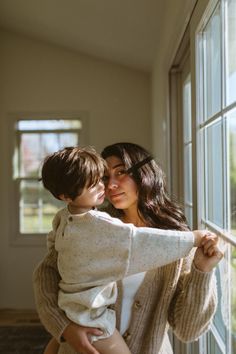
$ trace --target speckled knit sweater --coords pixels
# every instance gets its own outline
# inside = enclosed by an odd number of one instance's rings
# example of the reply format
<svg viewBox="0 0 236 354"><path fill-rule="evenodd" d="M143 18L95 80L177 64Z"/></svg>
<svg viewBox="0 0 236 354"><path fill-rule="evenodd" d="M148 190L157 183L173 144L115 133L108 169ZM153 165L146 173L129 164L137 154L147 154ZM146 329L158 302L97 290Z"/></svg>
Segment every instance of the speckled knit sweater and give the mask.
<svg viewBox="0 0 236 354"><path fill-rule="evenodd" d="M155 228L136 227L132 224L126 224L104 212L92 210L82 214L72 214L65 208L57 213L53 221L53 229L48 238L48 247L54 247L58 253L58 267L61 278L59 286L58 304L70 320L83 326L100 328L104 334L98 337L94 336L93 341L113 335L116 325L115 311L106 307L116 302L117 294L116 282L127 276L168 264L187 255L194 245L194 234L188 231L162 230Z"/></svg>
<svg viewBox="0 0 236 354"><path fill-rule="evenodd" d="M147 272L145 277L136 295L132 310L131 324L124 337L132 353L133 354L171 354L172 350L168 341L167 332L170 325L178 338L183 341L192 341L198 338L202 333L208 329L216 308L217 299L216 294L216 288L214 272L204 273L196 269L192 263L193 255L193 251L187 257L172 263ZM51 250L35 270L33 279L36 303L39 315L44 326L50 333L60 341L61 336L69 321L62 310L60 310L57 304L58 285L60 280L57 265L57 252L52 247ZM118 290L118 297L115 308L117 317L117 327L119 330L119 324L122 296L122 289L119 283ZM66 343L62 343L60 350L60 354L76 354L73 350L69 348Z"/></svg>

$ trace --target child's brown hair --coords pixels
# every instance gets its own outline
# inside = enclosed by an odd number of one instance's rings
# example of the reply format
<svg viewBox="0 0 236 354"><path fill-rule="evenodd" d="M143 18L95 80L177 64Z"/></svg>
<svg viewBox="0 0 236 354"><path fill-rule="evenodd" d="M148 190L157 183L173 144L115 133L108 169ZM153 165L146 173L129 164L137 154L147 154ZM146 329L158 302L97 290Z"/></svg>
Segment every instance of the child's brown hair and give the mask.
<svg viewBox="0 0 236 354"><path fill-rule="evenodd" d="M60 195L74 199L81 194L84 188L88 188L98 183L103 176L106 167L106 163L98 153L91 147L67 147L46 157L43 163L42 170L42 180L44 187L50 191L57 199L60 199Z"/></svg>

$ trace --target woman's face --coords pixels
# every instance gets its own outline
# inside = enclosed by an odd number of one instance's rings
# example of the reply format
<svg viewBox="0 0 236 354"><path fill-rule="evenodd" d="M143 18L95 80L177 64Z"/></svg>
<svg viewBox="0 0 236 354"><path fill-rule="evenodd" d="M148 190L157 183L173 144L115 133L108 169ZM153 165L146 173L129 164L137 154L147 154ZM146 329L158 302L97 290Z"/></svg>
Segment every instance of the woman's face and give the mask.
<svg viewBox="0 0 236 354"><path fill-rule="evenodd" d="M127 174L126 175L125 167L121 159L115 156L109 156L106 160L108 167L108 173L105 177L105 184L106 196L115 208L124 210L136 207L137 210L138 198L138 190L137 185L133 179Z"/></svg>

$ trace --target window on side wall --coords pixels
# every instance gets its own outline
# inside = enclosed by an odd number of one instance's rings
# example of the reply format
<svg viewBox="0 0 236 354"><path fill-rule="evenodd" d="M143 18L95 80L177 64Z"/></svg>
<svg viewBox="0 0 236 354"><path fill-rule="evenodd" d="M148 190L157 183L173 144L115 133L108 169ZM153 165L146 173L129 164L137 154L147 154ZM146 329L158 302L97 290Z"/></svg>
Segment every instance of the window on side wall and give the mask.
<svg viewBox="0 0 236 354"><path fill-rule="evenodd" d="M47 155L52 153L67 146L76 146L84 144L84 140L85 120L79 116L71 118L67 116L48 116L41 118L37 116L37 120L32 114L32 117L27 119L23 116L16 119L14 128L15 140L13 156L13 164L12 171L14 195L17 221L14 225L16 229L13 232L13 243L20 244L28 243L32 244L39 242L43 235L47 234L51 227L53 217L59 208L63 205L60 201L55 199L50 193L43 188L42 182L40 182L41 170L42 162ZM43 237L43 244L45 242Z"/></svg>

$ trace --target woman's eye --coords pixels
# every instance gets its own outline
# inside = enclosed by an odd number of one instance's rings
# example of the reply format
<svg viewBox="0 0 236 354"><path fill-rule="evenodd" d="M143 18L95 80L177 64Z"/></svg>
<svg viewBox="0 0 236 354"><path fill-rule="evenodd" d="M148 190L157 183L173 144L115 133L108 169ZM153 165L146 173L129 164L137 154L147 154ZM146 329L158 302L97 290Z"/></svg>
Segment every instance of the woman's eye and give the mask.
<svg viewBox="0 0 236 354"><path fill-rule="evenodd" d="M116 174L117 176L121 176L125 174L126 174L126 170L119 170L121 171L117 171Z"/></svg>

